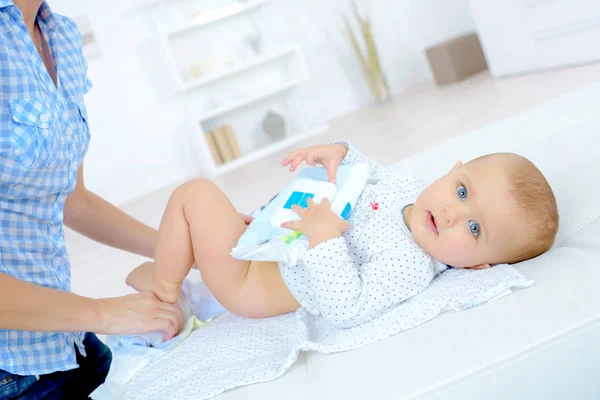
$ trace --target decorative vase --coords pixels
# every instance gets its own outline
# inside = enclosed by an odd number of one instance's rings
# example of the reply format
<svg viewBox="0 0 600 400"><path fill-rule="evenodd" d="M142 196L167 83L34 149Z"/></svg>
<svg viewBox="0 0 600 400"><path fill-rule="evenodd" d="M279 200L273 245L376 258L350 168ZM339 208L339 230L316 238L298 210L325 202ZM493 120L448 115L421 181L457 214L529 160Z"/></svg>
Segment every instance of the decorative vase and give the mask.
<svg viewBox="0 0 600 400"><path fill-rule="evenodd" d="M371 92L378 103L383 103L389 101L391 97L386 77L381 67L368 15L364 18L361 16L355 3L352 2L353 12L360 26L360 30L366 47L366 54L363 54L356 35L354 33L346 16L344 18L346 28L353 48L360 63L363 74Z"/></svg>
<svg viewBox="0 0 600 400"><path fill-rule="evenodd" d="M383 103L388 102L391 98L391 96L385 75L381 72L377 74L369 80L370 88L375 98L378 103Z"/></svg>
<svg viewBox="0 0 600 400"><path fill-rule="evenodd" d="M283 139L285 135L285 119L279 114L273 111L269 111L265 117L262 122L262 126L265 132L273 141L277 141Z"/></svg>

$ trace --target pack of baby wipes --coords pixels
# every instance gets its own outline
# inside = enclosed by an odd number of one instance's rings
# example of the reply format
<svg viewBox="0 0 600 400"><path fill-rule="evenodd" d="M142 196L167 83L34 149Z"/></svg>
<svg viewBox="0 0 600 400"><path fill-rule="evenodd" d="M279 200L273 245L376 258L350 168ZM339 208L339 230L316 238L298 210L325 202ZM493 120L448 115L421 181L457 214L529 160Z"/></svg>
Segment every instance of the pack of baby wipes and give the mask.
<svg viewBox="0 0 600 400"><path fill-rule="evenodd" d="M312 198L315 203L320 203L323 198L327 198L331 203L332 212L347 220L352 210L359 198L370 176L368 164L352 164L339 166L336 173L336 184L328 182L326 169L322 167L311 167L303 169L262 211L253 221L239 240L236 246L231 253L234 258L242 260L267 261L285 262L291 264L296 264L301 255L308 250L309 243L307 238L300 232L280 227L281 223L300 219L298 215L292 211L292 205L296 204L302 207L307 207L307 199Z"/></svg>

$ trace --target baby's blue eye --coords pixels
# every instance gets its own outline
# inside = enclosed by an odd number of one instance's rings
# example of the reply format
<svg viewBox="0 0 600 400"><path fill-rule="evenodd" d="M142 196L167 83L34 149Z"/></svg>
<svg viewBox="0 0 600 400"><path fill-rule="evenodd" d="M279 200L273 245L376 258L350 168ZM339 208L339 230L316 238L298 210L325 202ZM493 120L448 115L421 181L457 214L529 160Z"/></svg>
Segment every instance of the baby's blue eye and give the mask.
<svg viewBox="0 0 600 400"><path fill-rule="evenodd" d="M461 200L465 200L467 197L467 191L465 187L461 185L459 185L457 189L457 191L458 195Z"/></svg>
<svg viewBox="0 0 600 400"><path fill-rule="evenodd" d="M469 223L470 230L472 234L476 237L478 236L480 232L480 228L478 223L474 221L470 220Z"/></svg>

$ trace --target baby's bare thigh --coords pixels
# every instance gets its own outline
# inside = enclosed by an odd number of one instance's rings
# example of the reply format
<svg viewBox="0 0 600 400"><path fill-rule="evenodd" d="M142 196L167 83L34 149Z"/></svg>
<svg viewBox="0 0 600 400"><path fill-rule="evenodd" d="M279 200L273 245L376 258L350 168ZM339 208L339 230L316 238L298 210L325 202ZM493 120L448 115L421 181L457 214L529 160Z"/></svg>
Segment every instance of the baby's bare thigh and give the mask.
<svg viewBox="0 0 600 400"><path fill-rule="evenodd" d="M250 265L244 287L240 292L239 300L244 311L244 316L252 318L257 318L270 317L295 311L301 306L289 290L282 277L277 262L265 262L253 261Z"/></svg>

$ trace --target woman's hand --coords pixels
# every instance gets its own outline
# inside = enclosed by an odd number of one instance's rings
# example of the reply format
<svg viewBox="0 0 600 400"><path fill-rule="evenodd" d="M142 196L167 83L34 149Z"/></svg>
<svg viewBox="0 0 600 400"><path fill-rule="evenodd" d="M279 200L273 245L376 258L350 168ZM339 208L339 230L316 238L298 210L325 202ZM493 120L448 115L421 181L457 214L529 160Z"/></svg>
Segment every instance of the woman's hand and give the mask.
<svg viewBox="0 0 600 400"><path fill-rule="evenodd" d="M311 166L322 165L326 168L329 182L335 183L335 178L337 169L346 155L348 150L346 146L342 144L331 144L327 145L319 145L313 146L303 149L296 150L286 157L282 163L282 166L290 165L289 172L294 172L298 166L305 162Z"/></svg>
<svg viewBox="0 0 600 400"><path fill-rule="evenodd" d="M156 277L154 273L154 262L149 261L142 264L129 273L126 279L126 284L140 292L151 292L161 301L173 304L176 303L179 297L182 284L182 282L176 283L168 282Z"/></svg>
<svg viewBox="0 0 600 400"><path fill-rule="evenodd" d="M311 198L307 199L307 209L294 204L291 209L298 214L301 219L296 221L289 221L282 224L281 227L296 230L301 232L308 237L310 249L328 240L338 237L350 227L349 223L334 213L331 209L329 200L325 197L320 204L316 204Z"/></svg>
<svg viewBox="0 0 600 400"><path fill-rule="evenodd" d="M162 331L165 335L165 340L169 340L179 333L183 324L181 310L175 305L162 302L153 294L146 292L120 297L103 299L97 300L102 306L100 322L98 328L93 330L95 333L104 334L120 334L127 335L148 333L154 331Z"/></svg>

